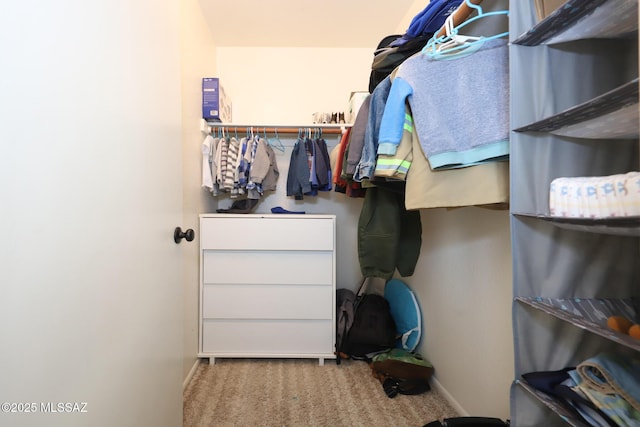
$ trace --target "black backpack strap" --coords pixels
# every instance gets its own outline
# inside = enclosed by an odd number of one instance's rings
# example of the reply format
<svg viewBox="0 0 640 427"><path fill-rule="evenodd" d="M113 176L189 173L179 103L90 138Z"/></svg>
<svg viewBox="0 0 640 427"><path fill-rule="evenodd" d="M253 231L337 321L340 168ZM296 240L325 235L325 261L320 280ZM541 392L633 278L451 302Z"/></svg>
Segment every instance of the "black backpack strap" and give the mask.
<svg viewBox="0 0 640 427"><path fill-rule="evenodd" d="M475 417L471 416L469 417L464 417L448 418L443 420L442 427L490 427L509 426L511 422L507 421L507 422L496 418L486 417Z"/></svg>
<svg viewBox="0 0 640 427"><path fill-rule="evenodd" d="M387 377L383 382L383 389L389 398L395 398L398 394L409 395L416 395L421 394L430 390L430 386L427 381L420 379L400 379L391 377Z"/></svg>
<svg viewBox="0 0 640 427"><path fill-rule="evenodd" d="M354 313L356 312L359 305L363 297L367 292L367 291L369 284L369 279L368 277L364 277L356 293L356 296L354 304Z"/></svg>

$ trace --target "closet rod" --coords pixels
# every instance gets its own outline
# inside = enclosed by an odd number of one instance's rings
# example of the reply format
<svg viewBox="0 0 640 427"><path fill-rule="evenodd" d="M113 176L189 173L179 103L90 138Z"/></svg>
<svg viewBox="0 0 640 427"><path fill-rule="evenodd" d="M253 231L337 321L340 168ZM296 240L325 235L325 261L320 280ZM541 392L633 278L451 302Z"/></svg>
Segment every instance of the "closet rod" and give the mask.
<svg viewBox="0 0 640 427"><path fill-rule="evenodd" d="M254 133L259 134L263 133L274 134L298 134L299 130L315 129L319 129L323 134L338 135L343 133L347 127L351 127L351 124L316 124L295 126L291 125L282 126L272 125L268 126L246 125L215 123L208 123L211 132L218 128L223 128L235 132L245 132L252 129Z"/></svg>
<svg viewBox="0 0 640 427"><path fill-rule="evenodd" d="M477 5L481 4L483 0L463 0L462 4L453 12L453 21L454 27L459 25L463 23L475 10L467 4L467 1L472 4ZM438 37L446 35L446 29L444 24L435 36Z"/></svg>

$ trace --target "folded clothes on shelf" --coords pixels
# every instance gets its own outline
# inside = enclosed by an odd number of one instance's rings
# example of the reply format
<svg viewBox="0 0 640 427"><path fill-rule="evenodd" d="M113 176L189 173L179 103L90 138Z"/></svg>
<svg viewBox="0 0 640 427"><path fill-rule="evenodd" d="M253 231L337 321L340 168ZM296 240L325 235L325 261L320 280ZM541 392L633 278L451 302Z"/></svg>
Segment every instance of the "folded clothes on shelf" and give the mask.
<svg viewBox="0 0 640 427"><path fill-rule="evenodd" d="M588 177L562 177L554 179L551 183L549 199L550 215L555 217L576 218L590 218L594 219L605 218L630 217L640 216L640 172L628 172L630 173L606 176Z"/></svg>
<svg viewBox="0 0 640 427"><path fill-rule="evenodd" d="M603 352L578 364L575 371L571 371L570 375L577 383L576 389L585 395L603 412L620 425L636 426L640 425L640 360L611 353Z"/></svg>
<svg viewBox="0 0 640 427"><path fill-rule="evenodd" d="M589 425L601 427L622 426L640 426L640 360L613 353L603 352L580 363L575 367L569 367L555 371L543 371L531 372L522 374L522 378L532 387L546 394L564 405L566 409L575 417L584 421Z"/></svg>

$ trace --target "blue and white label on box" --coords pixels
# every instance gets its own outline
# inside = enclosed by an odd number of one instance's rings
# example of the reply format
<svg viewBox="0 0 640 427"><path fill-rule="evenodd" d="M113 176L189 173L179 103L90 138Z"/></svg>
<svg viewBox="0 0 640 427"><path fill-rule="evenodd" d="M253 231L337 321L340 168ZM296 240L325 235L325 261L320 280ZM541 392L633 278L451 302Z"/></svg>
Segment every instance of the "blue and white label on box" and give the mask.
<svg viewBox="0 0 640 427"><path fill-rule="evenodd" d="M231 122L231 103L227 98L225 94L224 89L220 84L219 78L202 78L202 117L206 120L225 122Z"/></svg>

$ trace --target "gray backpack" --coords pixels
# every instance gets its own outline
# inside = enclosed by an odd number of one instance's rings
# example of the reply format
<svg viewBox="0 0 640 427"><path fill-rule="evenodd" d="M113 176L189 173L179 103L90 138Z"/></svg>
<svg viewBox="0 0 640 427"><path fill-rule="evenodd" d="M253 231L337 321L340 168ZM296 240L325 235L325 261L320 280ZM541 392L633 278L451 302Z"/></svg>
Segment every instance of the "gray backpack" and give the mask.
<svg viewBox="0 0 640 427"><path fill-rule="evenodd" d="M342 351L346 336L352 325L355 316L356 294L349 289L342 288L336 290L336 362L338 365L343 357Z"/></svg>

